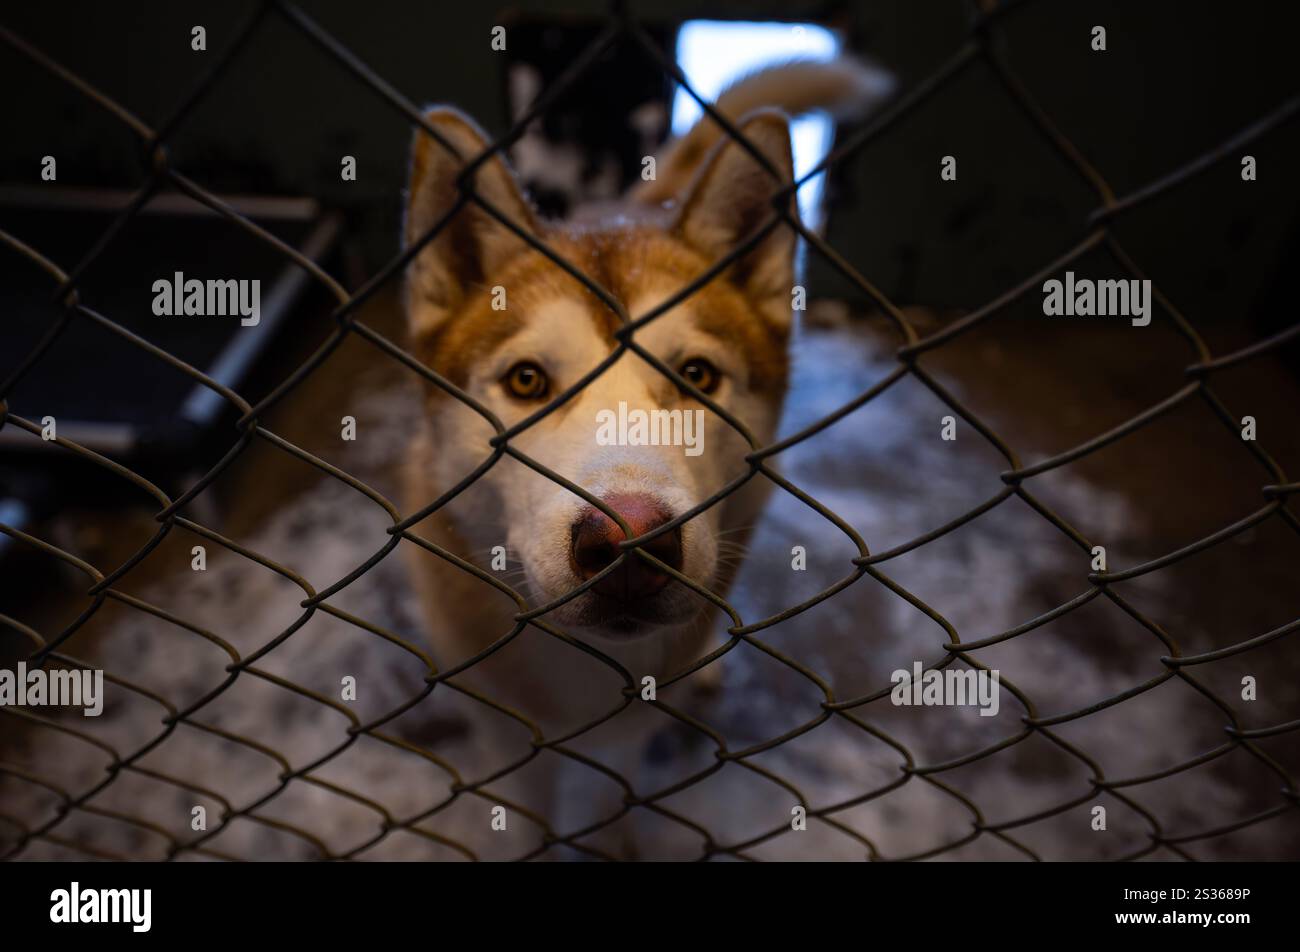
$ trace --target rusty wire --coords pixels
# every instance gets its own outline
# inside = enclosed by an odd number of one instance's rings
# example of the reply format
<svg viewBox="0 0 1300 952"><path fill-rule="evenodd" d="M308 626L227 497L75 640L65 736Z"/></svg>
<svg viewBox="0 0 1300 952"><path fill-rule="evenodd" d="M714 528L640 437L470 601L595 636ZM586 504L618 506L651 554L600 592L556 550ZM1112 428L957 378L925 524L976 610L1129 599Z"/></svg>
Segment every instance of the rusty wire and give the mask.
<svg viewBox="0 0 1300 952"><path fill-rule="evenodd" d="M1132 860L1162 849L1189 860L1181 845L1266 821L1300 805L1295 780L1254 741L1300 729L1300 720L1243 730L1233 709L1192 674L1195 667L1245 652L1300 631L1300 620L1214 651L1186 656L1172 635L1132 604L1113 584L1164 568L1271 519L1300 534L1300 523L1287 505L1300 488L1256 442L1242 442L1265 475L1258 511L1174 552L1125 569L1090 574L1080 595L1035 618L980 641L964 642L948 620L885 574L884 563L954 531L1012 498L1020 498L1086 554L1093 543L1029 491L1030 480L1130 435L1176 407L1198 400L1235 435L1237 423L1210 384L1217 372L1274 351L1300 333L1300 323L1234 353L1214 355L1182 313L1153 285L1153 299L1190 350L1185 385L1134 417L1058 455L1030 466L923 367L924 355L995 317L1050 276L1095 249L1104 249L1134 278L1146 278L1110 229L1117 219L1297 116L1298 94L1224 143L1121 198L1045 113L1004 60L998 45L1002 21L1032 0L1011 0L973 13L968 40L940 67L837 148L799 182L774 181L771 217L721 260L648 314L630 316L617 299L491 205L474 190L474 171L507 148L620 37L629 37L771 173L760 151L695 91L622 4L615 4L606 28L502 135L478 156L461 156L460 196L445 216L352 294L315 263L246 218L172 165L165 143L227 71L270 13L298 29L410 122L454 154L422 112L293 3L271 0L257 7L174 114L153 129L111 98L1 25L0 40L81 92L137 134L148 171L136 194L82 259L67 271L13 235L0 231L0 242L47 274L63 313L0 388L0 423L40 436L41 426L10 412L5 398L74 320L94 322L216 393L240 413L233 444L214 466L175 500L126 467L61 437L58 446L115 474L157 500L157 531L109 575L49 542L0 523L1 532L86 576L89 604L66 628L48 638L16 619L0 614L0 622L33 644L27 664L87 665L58 650L110 599L204 639L230 655L226 678L185 709L119 675L105 674L112 684L150 699L165 711L161 733L127 754L86 733L19 709L2 708L5 715L77 737L109 757L102 781L74 793L18 764L0 764L0 772L52 792L60 801L54 817L36 827L2 811L0 819L20 831L5 858L19 857L36 838L98 858L124 859L109 850L61 836L58 828L73 811L121 821L164 837L169 860L185 853L234 859L207 845L238 816L300 837L326 859L354 859L399 828L475 858L468 845L420 825L466 795L509 805L538 827L542 844L520 859L533 858L560 844L603 858L612 858L581 840L635 809L650 810L697 833L702 860L723 854L749 860L748 849L790 830L786 824L740 842L718 843L709 831L660 802L732 762L782 786L815 819L856 840L870 859L921 859L943 854L983 836L992 836L1032 859L1040 858L1011 832L1107 793L1135 811L1147 824L1147 838L1122 857ZM801 181L859 154L978 63L987 67L1026 120L1097 198L1078 243L1040 264L1028 278L992 301L926 337L854 266L792 215L790 200ZM737 429L750 445L747 473L669 523L621 544L624 551L609 568L555 602L536 606L499 579L409 531L508 454L628 526L600 500L519 451L510 440L552 412L630 350ZM889 694L888 687L860 697L836 698L823 677L756 637L866 577L873 579L928 617L944 632L942 668L956 661L987 671L975 652L1031 631L1099 598L1107 599L1146 629L1159 645L1163 673L1079 710L1046 713L1005 677L1001 682L1023 708L1021 731L944 763L919 764L907 746L866 720L866 707ZM699 289L779 227L792 228L829 264L876 303L899 341L897 367L859 396L822 419L768 446L759 446L746 427L638 344L635 332ZM577 383L511 428L400 346L356 318L357 309L401 272L468 202L482 207L598 297L622 322L613 352ZM718 732L660 699L648 703L715 743L715 764L662 790L637 792L625 777L567 747L567 742L616 715L638 697L632 675L617 662L548 623L545 613L589 588L629 557L642 557L728 614L728 643L660 683L672 684L743 644L785 665L822 693L819 713L807 722L741 750L730 750ZM332 332L311 356L256 405L79 301L79 278L157 191L169 187L181 191L283 254L336 297ZM999 489L973 509L889 551L873 553L855 529L769 466L768 460L851 414L910 375L983 437L1006 462ZM358 337L491 421L496 431L483 464L436 500L408 516L366 484L267 430L259 421L351 336ZM746 622L729 602L649 555L639 545L705 511L754 477L770 480L838 528L858 550L841 580L772 617ZM257 438L315 467L383 509L391 521L386 542L346 576L319 590L296 572L180 514ZM424 548L512 598L518 606L515 624L487 649L449 670L438 670L418 646L328 601L406 541ZM177 528L264 566L303 590L302 615L258 650L244 657L218 635L114 587ZM624 680L624 689L604 715L562 737L547 738L530 719L451 679L530 626L603 661ZM397 708L365 724L345 706L255 666L300 628L319 610L404 649L428 668L423 689ZM1184 762L1145 776L1108 778L1090 755L1052 728L1122 702L1177 677L1222 713L1227 741ZM513 718L533 736L531 752L485 778L468 780L434 750L386 733L383 726L426 698L441 684ZM837 717L889 745L901 758L898 778L837 803L816 807L800 788L749 758L816 728ZM1281 780L1279 803L1252 816L1234 818L1210 829L1168 831L1131 789L1207 762L1241 748ZM1011 747L1036 733L1090 770L1089 784L1065 802L997 824L941 774ZM332 708L350 721L339 744L313 761L294 767L280 751L197 719L202 708L247 674ZM584 828L559 835L545 817L502 798L490 785L545 750L553 751L617 781L625 792L622 808ZM835 814L918 780L946 794L971 814L969 833L911 857L889 857ZM313 774L364 735L425 759L450 777L450 794L411 816L399 817L371 798ZM193 781L144 767L138 762L182 726L222 737L272 759L282 768L277 783L242 806ZM219 824L186 840L141 817L98 807L93 800L125 771L212 798L223 806ZM293 783L311 784L372 810L378 819L373 837L338 854L307 829L257 812Z"/></svg>

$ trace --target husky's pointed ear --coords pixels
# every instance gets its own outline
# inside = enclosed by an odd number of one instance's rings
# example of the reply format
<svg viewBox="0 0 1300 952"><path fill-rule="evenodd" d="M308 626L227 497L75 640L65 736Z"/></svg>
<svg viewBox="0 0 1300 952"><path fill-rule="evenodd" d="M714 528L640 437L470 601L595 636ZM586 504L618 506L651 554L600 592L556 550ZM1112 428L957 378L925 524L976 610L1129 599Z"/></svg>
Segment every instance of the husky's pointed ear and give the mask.
<svg viewBox="0 0 1300 952"><path fill-rule="evenodd" d="M457 308L470 290L499 283L493 278L507 261L528 247L522 239L471 199L467 201L407 267L406 295L410 334L419 341L433 331ZM463 168L487 147L486 137L471 120L453 109L437 108L425 112L425 118L457 154L422 129L416 130L412 151L404 230L404 248L416 243L454 207L460 195L456 181ZM476 169L472 185L474 191L511 221L531 234L537 231L535 219L514 175L499 156L495 155Z"/></svg>
<svg viewBox="0 0 1300 952"><path fill-rule="evenodd" d="M776 110L761 110L744 117L736 127L768 161L780 177L779 183L745 148L728 138L715 149L685 196L677 223L678 232L686 241L715 261L730 252L775 212L771 197L792 179L792 156L788 119ZM791 287L794 283L794 257L796 234L786 223L780 223L730 270L730 279L782 324L789 324ZM793 193L788 206L792 216L798 215Z"/></svg>

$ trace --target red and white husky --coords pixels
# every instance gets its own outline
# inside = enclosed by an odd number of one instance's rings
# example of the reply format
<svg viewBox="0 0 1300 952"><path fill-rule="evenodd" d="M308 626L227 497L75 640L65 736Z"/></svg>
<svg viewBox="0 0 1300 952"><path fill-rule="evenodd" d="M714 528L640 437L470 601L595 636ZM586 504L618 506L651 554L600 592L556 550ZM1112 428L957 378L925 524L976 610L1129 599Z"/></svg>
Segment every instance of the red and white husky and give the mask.
<svg viewBox="0 0 1300 952"><path fill-rule="evenodd" d="M592 293L477 204L469 201L408 267L405 304L414 354L510 427L545 407L615 351L619 318ZM667 720L639 700L644 678L667 679L709 651L714 605L630 550L621 565L590 588L542 617L577 643L529 625L455 679L535 722L546 740L561 737L623 704L624 677L580 647L585 644L623 666L636 688L633 703L603 726L602 760L633 782L647 730ZM496 156L477 170L475 191L514 223L543 242L620 302L632 320L650 311L714 264L772 214L771 197L780 183L707 117L659 157L657 180L644 183L614 209L578 222L539 222L508 166ZM640 356L628 351L575 395L511 439L510 446L602 501L638 537L678 517L747 471L748 445L735 429ZM744 424L761 446L773 438L786 388L797 236L782 224L723 274L634 333L636 342ZM506 454L460 495L414 529L418 534L516 588L533 608L555 601L609 567L627 536L618 524L580 495ZM716 104L788 183L793 175L788 115L818 108L859 111L879 100L889 84L884 74L851 60L825 64L793 63L752 75L724 93ZM408 544L437 662L446 670L474 657L515 631L520 606L473 574ZM725 596L739 552L763 502L768 481L759 477L678 527L645 543L643 551L718 596ZM491 457L494 428L481 414L431 386L424 429L409 455L407 506L411 513L437 499ZM460 160L432 137L417 131L412 157L404 240L414 243L456 203ZM693 445L611 445L598 431L611 414L640 412L703 422ZM473 158L486 147L485 135L453 108L434 108L426 119L463 157ZM524 724L498 713L493 743L530 742ZM558 815L552 791L536 790L530 801ZM494 547L504 547L509 568L498 573L491 564ZM700 682L718 667L711 664L683 683Z"/></svg>

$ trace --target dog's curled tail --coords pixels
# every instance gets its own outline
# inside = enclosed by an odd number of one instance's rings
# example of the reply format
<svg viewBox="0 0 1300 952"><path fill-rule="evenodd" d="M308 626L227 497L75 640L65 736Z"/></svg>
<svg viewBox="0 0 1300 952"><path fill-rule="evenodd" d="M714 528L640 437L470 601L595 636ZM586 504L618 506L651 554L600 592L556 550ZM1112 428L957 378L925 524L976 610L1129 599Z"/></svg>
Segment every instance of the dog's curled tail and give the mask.
<svg viewBox="0 0 1300 952"><path fill-rule="evenodd" d="M883 68L855 58L840 57L831 61L796 60L764 68L741 78L724 90L715 103L715 108L732 123L758 108L775 107L793 117L815 110L824 110L841 119L859 119L876 108L892 94L895 85L894 76ZM638 184L629 195L633 200L647 204L660 204L682 195L705 158L727 133L717 122L705 114L683 137L669 141L656 161L656 179Z"/></svg>

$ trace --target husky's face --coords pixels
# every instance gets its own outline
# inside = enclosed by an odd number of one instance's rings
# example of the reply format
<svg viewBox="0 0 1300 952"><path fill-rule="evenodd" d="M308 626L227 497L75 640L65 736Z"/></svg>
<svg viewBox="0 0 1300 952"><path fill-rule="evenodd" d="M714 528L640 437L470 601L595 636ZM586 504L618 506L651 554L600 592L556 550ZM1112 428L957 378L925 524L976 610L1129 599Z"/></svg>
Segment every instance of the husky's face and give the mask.
<svg viewBox="0 0 1300 952"><path fill-rule="evenodd" d="M627 530L585 499L510 454L498 459L448 511L457 532L484 566L493 547L503 545L533 606L550 603L599 575L594 585L547 615L566 628L610 638L630 638L694 619L708 603L665 571L630 551L618 568L607 571L623 550L620 543L668 524L748 472L748 443L736 429L632 350L624 350L598 376L510 439L510 448L584 490L621 518ZM617 352L619 318L589 290L471 201L409 267L406 304L416 355L508 428L530 419ZM540 240L617 299L633 321L666 301L735 246L770 215L775 182L742 147L727 144L709 160L670 221L627 220L586 228L548 228L537 224L507 168L496 158L480 167L475 188L500 213ZM772 438L786 384L794 237L783 224L718 278L636 331L634 341L741 422L761 446ZM429 402L429 452L418 462L427 476L423 499L408 500L412 508L426 505L491 458L494 429L484 414L436 392ZM730 569L728 531L739 516L737 500L728 500L643 543L642 550L708 590L725 581ZM419 134L414 153L406 238L413 243L454 206L460 164L444 147ZM747 121L742 130L789 180L789 129L781 116L765 112ZM459 114L437 109L428 119L465 157L484 149L482 136Z"/></svg>

